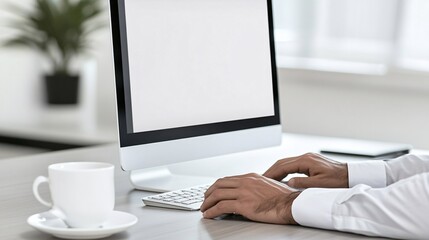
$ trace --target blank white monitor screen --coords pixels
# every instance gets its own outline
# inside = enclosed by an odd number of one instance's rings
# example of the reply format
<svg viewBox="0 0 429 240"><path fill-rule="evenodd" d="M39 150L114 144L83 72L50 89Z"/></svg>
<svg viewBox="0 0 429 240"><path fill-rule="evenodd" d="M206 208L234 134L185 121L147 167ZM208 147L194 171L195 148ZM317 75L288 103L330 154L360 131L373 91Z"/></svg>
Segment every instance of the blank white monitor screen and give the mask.
<svg viewBox="0 0 429 240"><path fill-rule="evenodd" d="M246 119L275 115L273 100L272 72L267 5L267 0L125 0L125 12L130 86L133 133Z"/></svg>
<svg viewBox="0 0 429 240"><path fill-rule="evenodd" d="M157 190L177 189L190 184L203 183L202 179L189 181L187 176L178 177L168 172L168 165L181 162L276 145L280 143L281 137L273 29L272 19L271 0L110 0L116 86L121 167L125 170L131 171L130 180L138 189Z"/></svg>

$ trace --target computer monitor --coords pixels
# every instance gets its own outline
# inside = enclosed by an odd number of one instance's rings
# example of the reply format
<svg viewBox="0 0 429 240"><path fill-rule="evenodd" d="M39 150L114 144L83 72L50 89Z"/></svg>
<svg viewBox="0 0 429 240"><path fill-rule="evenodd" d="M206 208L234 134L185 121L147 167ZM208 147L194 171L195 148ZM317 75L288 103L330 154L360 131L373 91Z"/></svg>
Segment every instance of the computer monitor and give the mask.
<svg viewBox="0 0 429 240"><path fill-rule="evenodd" d="M110 4L116 85L120 156L121 165L124 170L129 171L131 181L137 189L156 191L168 191L206 183L208 179L203 176L178 176L168 170L169 164L276 145L281 143L281 128L280 124L271 0L111 0Z"/></svg>

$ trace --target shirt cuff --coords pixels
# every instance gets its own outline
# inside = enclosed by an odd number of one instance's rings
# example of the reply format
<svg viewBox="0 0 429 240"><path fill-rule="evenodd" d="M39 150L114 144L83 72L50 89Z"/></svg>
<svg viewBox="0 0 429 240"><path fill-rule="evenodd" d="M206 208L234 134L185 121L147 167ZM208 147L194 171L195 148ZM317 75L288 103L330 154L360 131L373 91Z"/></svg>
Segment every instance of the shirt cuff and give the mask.
<svg viewBox="0 0 429 240"><path fill-rule="evenodd" d="M332 210L336 200L339 195L349 190L347 189L342 189L310 188L305 190L293 201L292 206L292 215L295 221L299 224L305 226L326 229L334 229L332 218Z"/></svg>
<svg viewBox="0 0 429 240"><path fill-rule="evenodd" d="M380 188L386 186L386 169L384 161L371 161L347 162L348 167L348 171L349 189L359 184L364 184L370 186L374 188Z"/></svg>

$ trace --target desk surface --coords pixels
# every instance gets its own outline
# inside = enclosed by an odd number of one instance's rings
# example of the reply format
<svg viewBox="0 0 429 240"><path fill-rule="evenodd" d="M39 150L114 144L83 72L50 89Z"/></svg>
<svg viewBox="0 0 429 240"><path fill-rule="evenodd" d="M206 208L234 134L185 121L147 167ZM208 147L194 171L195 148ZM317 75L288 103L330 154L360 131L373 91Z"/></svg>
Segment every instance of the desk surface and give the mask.
<svg viewBox="0 0 429 240"><path fill-rule="evenodd" d="M151 195L149 192L134 190L128 180L128 174L120 170L117 144L69 150L18 158L0 160L0 239L55 239L28 226L26 222L27 217L36 213L46 211L47 208L38 203L32 194L32 182L39 175L47 175L47 168L51 163L73 161L100 161L113 163L116 167L115 179L116 195L116 210L129 212L137 216L139 221L136 225L124 232L112 236L107 239L283 239L360 239L365 237L359 235L314 229L297 226L288 226L258 223L236 219L211 220L202 218L201 212L193 212L147 207L142 204L141 197ZM277 160L284 157L296 155L311 151L316 152L325 144L333 139L328 138L286 134L285 133L282 146L211 158L203 159L198 161L179 164L169 167L173 172L218 177L249 172L256 172L261 173ZM48 195L48 188L41 187L42 194ZM350 161L355 160L349 157Z"/></svg>

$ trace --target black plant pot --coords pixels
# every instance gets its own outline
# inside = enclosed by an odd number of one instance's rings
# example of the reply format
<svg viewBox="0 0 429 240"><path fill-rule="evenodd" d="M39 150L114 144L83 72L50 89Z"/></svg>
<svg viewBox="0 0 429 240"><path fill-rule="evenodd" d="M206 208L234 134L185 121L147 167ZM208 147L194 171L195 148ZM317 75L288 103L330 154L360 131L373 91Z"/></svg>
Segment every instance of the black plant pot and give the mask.
<svg viewBox="0 0 429 240"><path fill-rule="evenodd" d="M46 89L47 99L47 104L58 105L73 105L77 104L78 100L79 76L59 75L51 75L45 76Z"/></svg>

